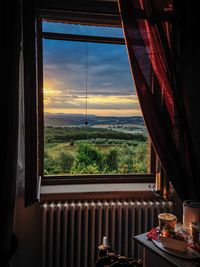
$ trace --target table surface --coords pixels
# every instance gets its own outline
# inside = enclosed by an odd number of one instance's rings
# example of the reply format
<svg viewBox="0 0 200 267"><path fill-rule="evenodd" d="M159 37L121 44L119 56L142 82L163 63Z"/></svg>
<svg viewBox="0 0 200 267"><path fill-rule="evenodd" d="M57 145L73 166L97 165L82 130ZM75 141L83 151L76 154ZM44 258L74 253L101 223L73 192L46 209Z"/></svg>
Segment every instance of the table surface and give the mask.
<svg viewBox="0 0 200 267"><path fill-rule="evenodd" d="M139 235L138 235L134 237L134 241L135 240L141 244L143 246L149 249L155 253L159 256L163 258L174 265L180 267L193 267L200 266L200 262L195 262L195 260L182 259L178 257L174 256L171 255L163 251L154 244L151 240L146 237L146 233L143 234Z"/></svg>

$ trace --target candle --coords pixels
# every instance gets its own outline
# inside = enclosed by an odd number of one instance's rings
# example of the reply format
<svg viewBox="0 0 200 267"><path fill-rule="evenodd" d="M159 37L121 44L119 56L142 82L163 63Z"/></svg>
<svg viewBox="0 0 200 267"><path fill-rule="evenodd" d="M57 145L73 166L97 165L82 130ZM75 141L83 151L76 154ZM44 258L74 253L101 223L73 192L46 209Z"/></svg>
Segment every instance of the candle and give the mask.
<svg viewBox="0 0 200 267"><path fill-rule="evenodd" d="M165 237L171 237L171 232L166 230L163 230L162 232L162 236Z"/></svg>

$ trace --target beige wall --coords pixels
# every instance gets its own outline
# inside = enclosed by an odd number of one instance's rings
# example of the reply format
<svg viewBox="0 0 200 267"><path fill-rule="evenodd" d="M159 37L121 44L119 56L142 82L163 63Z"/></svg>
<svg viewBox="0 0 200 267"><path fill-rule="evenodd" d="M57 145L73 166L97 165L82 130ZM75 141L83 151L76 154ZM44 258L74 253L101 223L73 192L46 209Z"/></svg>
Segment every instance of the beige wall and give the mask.
<svg viewBox="0 0 200 267"><path fill-rule="evenodd" d="M41 238L40 227L40 208L38 204L32 206L24 209L24 198L17 198L16 201L15 215L14 226L14 231L17 235L19 246L17 251L11 263L11 267L40 267L41 265L40 261L41 257L40 238Z"/></svg>

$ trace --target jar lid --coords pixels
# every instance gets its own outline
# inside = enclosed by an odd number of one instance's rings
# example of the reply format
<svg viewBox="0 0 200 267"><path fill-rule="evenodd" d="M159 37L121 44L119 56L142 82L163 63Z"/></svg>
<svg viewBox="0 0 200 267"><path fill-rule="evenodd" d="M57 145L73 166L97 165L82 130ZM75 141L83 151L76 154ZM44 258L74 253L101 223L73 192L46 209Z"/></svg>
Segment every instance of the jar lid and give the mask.
<svg viewBox="0 0 200 267"><path fill-rule="evenodd" d="M174 214L168 213L161 213L158 215L158 219L164 220L167 221L172 221L177 220L177 218Z"/></svg>

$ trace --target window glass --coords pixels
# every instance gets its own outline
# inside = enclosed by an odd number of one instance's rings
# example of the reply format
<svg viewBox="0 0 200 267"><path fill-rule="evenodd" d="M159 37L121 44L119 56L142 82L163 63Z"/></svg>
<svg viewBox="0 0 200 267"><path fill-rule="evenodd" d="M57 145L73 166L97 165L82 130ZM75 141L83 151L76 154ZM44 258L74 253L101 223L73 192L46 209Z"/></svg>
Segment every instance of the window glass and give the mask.
<svg viewBox="0 0 200 267"><path fill-rule="evenodd" d="M125 45L69 41L48 40L43 40L44 110L44 175L105 174L147 173L147 132L141 112L131 74Z"/></svg>
<svg viewBox="0 0 200 267"><path fill-rule="evenodd" d="M81 25L79 24L71 24L55 22L45 22L44 20L43 25L43 32L65 33L68 34L84 35L93 36L110 37L123 38L123 32L121 28L112 27L100 26Z"/></svg>

